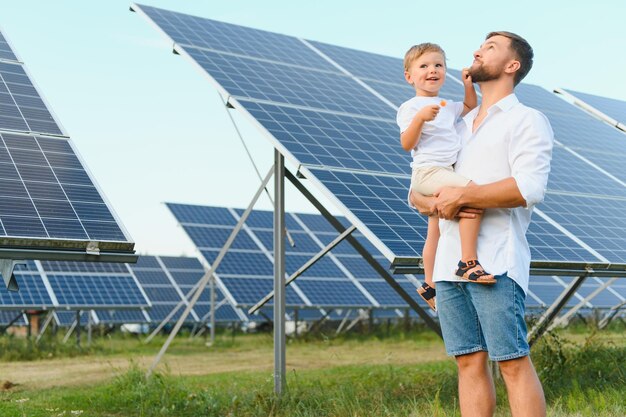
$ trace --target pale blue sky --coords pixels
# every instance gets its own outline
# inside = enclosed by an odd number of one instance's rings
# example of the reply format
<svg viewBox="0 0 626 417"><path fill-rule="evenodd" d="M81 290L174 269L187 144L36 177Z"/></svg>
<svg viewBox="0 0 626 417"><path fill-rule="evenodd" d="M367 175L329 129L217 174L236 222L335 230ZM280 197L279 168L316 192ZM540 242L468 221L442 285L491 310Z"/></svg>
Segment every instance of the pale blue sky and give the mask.
<svg viewBox="0 0 626 417"><path fill-rule="evenodd" d="M88 1L66 0L0 0L0 25L70 136L142 253L192 255L193 248L162 203L173 202L245 207L260 184L213 86L188 61L171 53L171 45L141 17L128 11L129 0ZM471 55L490 30L510 30L527 38L535 50L535 66L525 81L548 88L563 87L626 100L626 56L624 52L626 3L619 0L599 1L592 5L587 1L510 1L441 2L405 1L367 2L362 0L274 1L144 0L149 5L324 42L400 57L411 44L427 41L440 43L447 52L450 67L460 68L471 63ZM273 153L270 145L243 118L236 118L263 174L270 168ZM292 189L287 194L286 209L293 211L315 211ZM264 197L256 207L270 209L270 202Z"/></svg>

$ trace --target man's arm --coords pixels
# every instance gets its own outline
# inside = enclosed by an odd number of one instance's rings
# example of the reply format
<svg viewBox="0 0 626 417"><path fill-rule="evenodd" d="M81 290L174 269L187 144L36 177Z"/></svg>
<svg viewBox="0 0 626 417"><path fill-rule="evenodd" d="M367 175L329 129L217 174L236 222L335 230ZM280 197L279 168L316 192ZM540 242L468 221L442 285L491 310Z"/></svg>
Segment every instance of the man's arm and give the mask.
<svg viewBox="0 0 626 417"><path fill-rule="evenodd" d="M428 197L413 191L412 190L410 199L414 207L423 215L429 216L438 215L435 197ZM484 210L470 207L462 207L455 216L458 218L475 218L476 214L480 214Z"/></svg>
<svg viewBox="0 0 626 417"><path fill-rule="evenodd" d="M471 185L464 187L443 187L439 192L435 194L436 200L434 204L436 211L440 218L453 219L465 207L471 207L476 209L495 208L510 208L522 206L526 206L526 201L520 192L516 181L512 176L503 180L483 185Z"/></svg>

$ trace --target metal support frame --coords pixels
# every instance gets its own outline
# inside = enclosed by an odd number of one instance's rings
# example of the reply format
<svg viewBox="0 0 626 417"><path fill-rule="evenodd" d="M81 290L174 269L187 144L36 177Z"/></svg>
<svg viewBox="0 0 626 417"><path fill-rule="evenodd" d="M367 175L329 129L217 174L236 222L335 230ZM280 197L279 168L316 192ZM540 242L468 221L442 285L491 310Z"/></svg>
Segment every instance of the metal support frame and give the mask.
<svg viewBox="0 0 626 417"><path fill-rule="evenodd" d="M321 326L323 322L327 320L330 315L334 310L333 309L329 309L329 310L325 312L323 316L312 324L309 329L309 333L313 333L315 331Z"/></svg>
<svg viewBox="0 0 626 417"><path fill-rule="evenodd" d="M285 285L287 286L311 267L320 259L340 243L348 236L357 229L352 225L326 246L319 252L311 258L286 280ZM248 310L248 314L252 314L262 307L274 297L274 290L264 297L256 304Z"/></svg>
<svg viewBox="0 0 626 417"><path fill-rule="evenodd" d="M623 311L626 307L626 301L624 301L619 304L611 308L600 321L599 320L598 327L599 329L603 329L610 324L611 321L617 316L620 311Z"/></svg>
<svg viewBox="0 0 626 417"><path fill-rule="evenodd" d="M81 334L80 321L81 310L77 310L76 313L76 341L77 347L81 348L80 347L80 342Z"/></svg>
<svg viewBox="0 0 626 417"><path fill-rule="evenodd" d="M352 311L352 309L348 309L345 315L337 329L335 333L337 335L341 333L343 329L343 328L348 321L349 319L349 317Z"/></svg>
<svg viewBox="0 0 626 417"><path fill-rule="evenodd" d="M212 265L210 270L206 272L198 283L198 287L193 296L189 301L186 308L177 322L146 374L146 377L150 377L156 367L169 347L172 341L177 334L195 304L204 290L214 272L219 266L224 257L240 231L269 180L274 173L275 168L273 166L267 174L248 207L242 215L239 221L231 233Z"/></svg>
<svg viewBox="0 0 626 417"><path fill-rule="evenodd" d="M570 284L559 296L554 302L546 311L535 325L530 331L527 336L529 345L531 346L545 333L552 322L573 295L582 284L592 271L588 271L588 273L575 278Z"/></svg>
<svg viewBox="0 0 626 417"><path fill-rule="evenodd" d="M591 300L607 288L614 282L619 278L613 278L608 280L578 303L577 305L572 308L566 313L558 318L554 319L553 323L549 326L547 330L550 331L557 327L564 327L568 325L572 317Z"/></svg>
<svg viewBox="0 0 626 417"><path fill-rule="evenodd" d="M442 337L441 329L439 325L395 280L388 271L381 266L373 257L354 237L350 235L346 239L354 248L381 276L400 296L424 321L436 334ZM285 175L288 180L305 196L332 225L340 233L344 232L346 229L310 192L290 171L286 170Z"/></svg>
<svg viewBox="0 0 626 417"><path fill-rule="evenodd" d="M9 328L16 322L20 319L20 317L24 315L24 313L23 311L19 311L21 312L14 318L5 326L4 325L0 331L0 333L5 333L8 328Z"/></svg>
<svg viewBox="0 0 626 417"><path fill-rule="evenodd" d="M46 318L35 340L36 345L40 341L44 334L47 328L52 321L54 317L54 313L51 309L47 314Z"/></svg>
<svg viewBox="0 0 626 417"><path fill-rule="evenodd" d="M19 286L13 272L16 265L21 264L25 265L27 263L23 260L5 259L0 259L0 273L5 283L6 287L8 291L16 292L19 291Z"/></svg>
<svg viewBox="0 0 626 417"><path fill-rule="evenodd" d="M215 304L216 304L216 292L215 285L216 287L215 279L214 275L211 275L210 284L210 342L209 340L210 346L213 346L215 339L215 316L217 308Z"/></svg>
<svg viewBox="0 0 626 417"><path fill-rule="evenodd" d="M368 317L364 310L359 310L359 315L346 327L345 331L346 333L356 326L358 323L363 321L368 318Z"/></svg>
<svg viewBox="0 0 626 417"><path fill-rule="evenodd" d="M286 388L286 351L285 316L285 294L286 290L285 283L285 192L284 181L285 171L284 158L278 149L274 149L274 156L274 255L274 316L274 393L280 396Z"/></svg>
<svg viewBox="0 0 626 417"><path fill-rule="evenodd" d="M76 328L77 324L76 319L69 328L64 337L62 341L62 343L66 344L68 340L75 328Z"/></svg>

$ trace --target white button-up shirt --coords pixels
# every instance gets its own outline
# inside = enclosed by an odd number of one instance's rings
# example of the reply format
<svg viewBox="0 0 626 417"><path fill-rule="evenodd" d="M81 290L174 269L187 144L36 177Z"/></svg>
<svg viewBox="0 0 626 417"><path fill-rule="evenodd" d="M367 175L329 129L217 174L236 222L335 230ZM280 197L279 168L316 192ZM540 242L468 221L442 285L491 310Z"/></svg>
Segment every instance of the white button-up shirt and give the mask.
<svg viewBox="0 0 626 417"><path fill-rule="evenodd" d="M486 184L513 177L526 203L526 207L499 209L486 209L483 215L477 243L478 259L488 273L498 275L506 273L527 293L529 279L530 251L526 236L534 204L542 202L546 190L553 144L553 133L548 120L540 111L522 105L515 95L511 94L490 107L486 116L476 131L472 132L473 123L478 113L478 107L469 112L457 126L462 139L462 147L454 170L478 184ZM461 258L461 246L458 221L440 220L441 236L438 243L434 272L434 281L461 281L454 273Z"/></svg>

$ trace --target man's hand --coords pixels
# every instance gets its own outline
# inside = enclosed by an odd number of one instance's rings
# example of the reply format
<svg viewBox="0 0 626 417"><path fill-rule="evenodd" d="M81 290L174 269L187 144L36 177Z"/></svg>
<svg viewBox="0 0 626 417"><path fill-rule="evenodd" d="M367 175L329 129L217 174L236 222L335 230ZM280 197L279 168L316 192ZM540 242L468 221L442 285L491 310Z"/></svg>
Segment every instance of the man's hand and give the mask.
<svg viewBox="0 0 626 417"><path fill-rule="evenodd" d="M442 187L439 191L434 194L436 210L440 218L451 220L457 217L469 217L466 215L477 211L473 210L468 211L463 208L461 200L462 201L463 192L468 187ZM459 215L463 209L464 215Z"/></svg>
<svg viewBox="0 0 626 417"><path fill-rule="evenodd" d="M410 196L411 202L420 213L420 214L430 216L440 216L436 205L436 199L433 197L427 197L421 194L412 191ZM484 210L467 207L462 207L455 216L458 218L475 218L484 211Z"/></svg>

